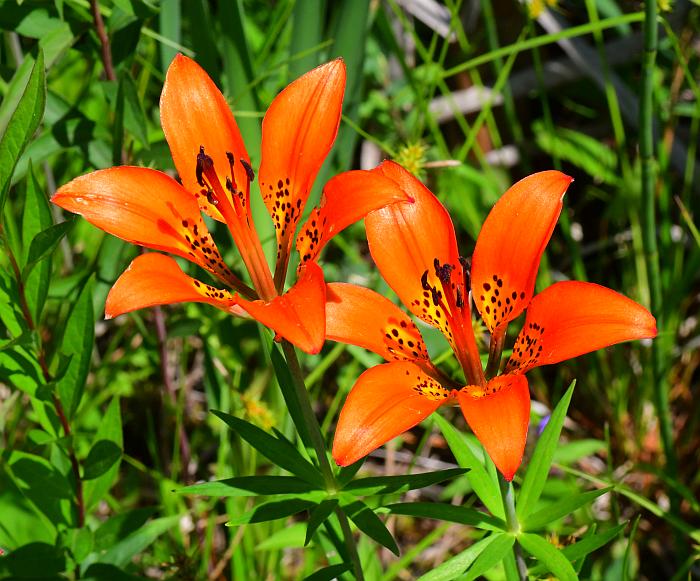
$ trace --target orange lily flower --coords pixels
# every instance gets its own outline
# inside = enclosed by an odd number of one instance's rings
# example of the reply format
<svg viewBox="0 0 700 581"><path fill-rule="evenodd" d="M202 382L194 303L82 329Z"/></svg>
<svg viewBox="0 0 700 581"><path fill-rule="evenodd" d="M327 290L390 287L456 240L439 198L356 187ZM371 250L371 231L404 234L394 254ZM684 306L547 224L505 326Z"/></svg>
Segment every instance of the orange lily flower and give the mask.
<svg viewBox="0 0 700 581"><path fill-rule="evenodd" d="M111 289L104 308L108 318L149 306L191 301L207 303L232 314L251 316L308 353L319 352L325 337L325 285L322 271L315 261L317 250L310 252L299 269L298 280L287 293L282 294L293 236L316 176L335 139L339 127L346 75L344 62L340 58L315 69L290 84L273 101L264 118L261 149L260 190L277 232L277 266L274 279L264 254L250 209L250 186L255 176L240 132L226 100L204 70L191 59L178 54L169 67L160 102L161 122L181 183L154 169L125 166L99 170L74 180L60 188L51 200L66 210L80 214L97 227L134 244L169 253L196 263L228 288L218 288L187 276L174 259L162 254L147 253L136 258ZM308 235L302 232L299 242L307 248L328 238L372 210L408 197L386 180L369 172L348 172L328 182L321 206L311 213L323 220L307 227ZM200 211L227 225L253 283L252 289L227 267L205 223ZM346 204L350 193L354 204Z"/></svg>
<svg viewBox="0 0 700 581"><path fill-rule="evenodd" d="M374 291L354 285L338 283L327 284L326 332L329 339L362 346L383 356L388 362L364 371L352 389L340 414L333 446L333 458L342 466L351 464L418 423L441 406L458 402L467 422L503 476L510 481L521 463L530 418L530 396L525 373L534 367L557 362L626 340L655 337L656 320L644 307L610 289L595 284L570 281L556 283L533 298L535 280L541 257L562 209L562 197L573 179L555 170L534 174L513 185L497 202L484 223L475 246L471 267L458 254L455 232L449 214L433 194L401 166L387 161L374 170L390 179L414 199L414 203L389 206L367 215L365 222L371 254L382 275L414 317L443 331L462 367L467 386L449 379L431 362L418 327L405 312ZM472 326L470 294L491 336L491 347L496 364L487 368L489 375L496 373L508 323L527 309L525 322L503 374L487 378L482 368Z"/></svg>

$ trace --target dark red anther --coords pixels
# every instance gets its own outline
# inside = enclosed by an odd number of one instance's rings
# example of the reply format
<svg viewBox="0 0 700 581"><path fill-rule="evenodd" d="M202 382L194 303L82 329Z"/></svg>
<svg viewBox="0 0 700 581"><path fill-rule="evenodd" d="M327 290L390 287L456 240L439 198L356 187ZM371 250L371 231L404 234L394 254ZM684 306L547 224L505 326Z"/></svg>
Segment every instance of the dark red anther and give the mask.
<svg viewBox="0 0 700 581"><path fill-rule="evenodd" d="M206 186L203 178L203 174L208 171L212 169L214 165L213 159L205 153L204 147L200 145L200 151L197 156L196 169L196 177L197 181L200 186Z"/></svg>
<svg viewBox="0 0 700 581"><path fill-rule="evenodd" d="M458 258L463 269L463 272L465 289L470 289L470 278L471 262L471 258L460 257Z"/></svg>
<svg viewBox="0 0 700 581"><path fill-rule="evenodd" d="M228 191L232 194L236 193L232 182L230 177L227 177L226 180L226 187Z"/></svg>
<svg viewBox="0 0 700 581"><path fill-rule="evenodd" d="M255 177L255 173L253 169L249 163L244 159L240 159L240 161L244 168L248 181L250 182L254 181Z"/></svg>
<svg viewBox="0 0 700 581"><path fill-rule="evenodd" d="M429 291L433 289L432 288L428 282L428 270L426 270L421 277L421 283L422 287L425 291Z"/></svg>
<svg viewBox="0 0 700 581"><path fill-rule="evenodd" d="M436 275L443 284L448 284L450 281L451 273L454 268L454 266L450 264L445 264L441 266L437 258L434 261L435 271Z"/></svg>
<svg viewBox="0 0 700 581"><path fill-rule="evenodd" d="M211 188L208 188L206 193L207 199L209 203L215 206L218 205L219 202L215 194Z"/></svg>
<svg viewBox="0 0 700 581"><path fill-rule="evenodd" d="M464 301L462 291L460 287L457 287L456 292L456 306L461 309L464 305Z"/></svg>

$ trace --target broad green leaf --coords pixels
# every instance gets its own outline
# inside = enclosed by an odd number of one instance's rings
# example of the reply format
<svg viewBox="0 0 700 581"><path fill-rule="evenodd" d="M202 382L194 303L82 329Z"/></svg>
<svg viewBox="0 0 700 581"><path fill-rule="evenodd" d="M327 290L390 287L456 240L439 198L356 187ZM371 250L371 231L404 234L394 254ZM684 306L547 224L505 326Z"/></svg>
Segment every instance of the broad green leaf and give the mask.
<svg viewBox="0 0 700 581"><path fill-rule="evenodd" d="M306 422L296 395L292 377L288 365L277 344L273 343L270 350L270 357L277 380L279 386L285 401L289 413L300 437L305 446L312 447L311 441Z"/></svg>
<svg viewBox="0 0 700 581"><path fill-rule="evenodd" d="M134 81L130 74L127 70L122 78L123 85L124 105L124 128L130 132L145 148L149 148L148 132L148 122Z"/></svg>
<svg viewBox="0 0 700 581"><path fill-rule="evenodd" d="M81 576L82 581L142 581L143 577L132 575L126 572L120 568L110 564L102 563L93 563L87 568Z"/></svg>
<svg viewBox="0 0 700 581"><path fill-rule="evenodd" d="M60 348L60 352L64 355L72 357L64 377L57 384L58 393L65 410L68 419L72 418L81 400L90 365L94 339L94 313L92 299L92 283L89 279L82 289L72 309L67 321Z"/></svg>
<svg viewBox="0 0 700 581"><path fill-rule="evenodd" d="M23 245L22 267L26 264L29 254L29 249L32 241L39 233L48 229L53 223L47 196L40 186L30 164L27 176L27 185L22 218L22 237ZM39 268L24 278L24 291L28 306L34 322L38 324L48 291L51 268L51 260L40 263Z"/></svg>
<svg viewBox="0 0 700 581"><path fill-rule="evenodd" d="M548 476L554 454L556 450L563 425L575 385L574 381L555 408L536 446L529 464L518 495L516 511L519 521L523 521L533 511L542 491Z"/></svg>
<svg viewBox="0 0 700 581"><path fill-rule="evenodd" d="M123 440L120 401L119 397L114 397L111 401L106 411L103 416L94 439L95 442L104 441L109 441L113 443L121 450L123 450ZM119 475L119 467L120 463L116 462L112 467L107 470L104 474L93 480L84 483L84 491L86 502L86 507L88 510L97 504L109 490Z"/></svg>
<svg viewBox="0 0 700 581"><path fill-rule="evenodd" d="M241 419L213 409L212 413L224 421L230 428L267 458L279 467L283 468L318 487L323 487L323 480L321 474L310 462L303 458L297 449L287 441L276 438L254 425Z"/></svg>
<svg viewBox="0 0 700 581"><path fill-rule="evenodd" d="M15 549L0 559L0 577L16 579L62 579L57 575L65 571L66 559L64 551L54 546L39 542L34 542Z"/></svg>
<svg viewBox="0 0 700 581"><path fill-rule="evenodd" d="M382 521L367 505L360 501L355 501L343 507L344 511L360 530L398 556L399 554L399 549L393 537Z"/></svg>
<svg viewBox="0 0 700 581"><path fill-rule="evenodd" d="M264 522L285 518L311 508L317 504L312 501L295 498L286 498L282 500L275 500L260 504L250 511L231 519L227 522L227 526L237 526L245 524Z"/></svg>
<svg viewBox="0 0 700 581"><path fill-rule="evenodd" d="M16 164L40 123L44 112L46 96L46 86L43 51L39 49L36 60L25 89L0 141L0 215L4 205Z"/></svg>
<svg viewBox="0 0 700 581"><path fill-rule="evenodd" d="M16 338L22 335L28 328L24 315L20 307L19 290L18 292L17 282L9 269L2 269L0 272L0 321L4 324L7 334L11 337Z"/></svg>
<svg viewBox="0 0 700 581"><path fill-rule="evenodd" d="M570 562L575 563L584 558L589 554L611 542L625 527L627 523L623 523L602 533L598 534L587 535L582 539L574 544L568 545L560 551ZM539 565L529 570L533 576L542 574L547 570L544 565Z"/></svg>
<svg viewBox="0 0 700 581"><path fill-rule="evenodd" d="M342 574L351 569L350 564L335 564L321 569L306 577L303 581L332 581L335 579L340 579Z"/></svg>
<svg viewBox="0 0 700 581"><path fill-rule="evenodd" d="M320 0L297 0L294 5L293 20L289 52L294 58L290 64L290 76L295 79L320 64L320 60L317 47L323 39L322 32L322 24L325 19L325 10L327 3Z"/></svg>
<svg viewBox="0 0 700 581"><path fill-rule="evenodd" d="M27 55L21 64L15 71L8 85L6 86L0 106L0 133L4 133L9 121L17 106L26 88L28 80L35 62L31 55Z"/></svg>
<svg viewBox="0 0 700 581"><path fill-rule="evenodd" d="M93 551L94 543L94 535L92 530L88 527L82 527L68 530L65 533L66 540L65 545L69 547L73 557L76 562L80 563Z"/></svg>
<svg viewBox="0 0 700 581"><path fill-rule="evenodd" d="M132 533L105 550L91 553L83 562L83 566L87 567L93 563L102 563L109 564L119 567L125 567L137 555L141 553L159 537L165 533L176 527L181 518L180 514L152 520L141 526Z"/></svg>
<svg viewBox="0 0 700 581"><path fill-rule="evenodd" d="M33 269L38 263L51 255L60 241L67 233L74 224L75 220L69 220L51 226L45 230L38 233L32 240L29 249L26 263L23 269L22 278L25 282Z"/></svg>
<svg viewBox="0 0 700 581"><path fill-rule="evenodd" d="M559 550L546 540L538 535L530 533L522 533L518 538L520 544L526 551L535 557L552 573L561 581L577 581L578 577L573 567L568 559Z"/></svg>
<svg viewBox="0 0 700 581"><path fill-rule="evenodd" d="M469 447L462 434L460 434L452 424L448 422L438 414L434 414L433 418L439 427L458 463L461 467L469 470L467 477L471 484L474 491L483 503L494 516L503 518L504 514L500 496L498 483L490 477L483 463L477 458Z"/></svg>
<svg viewBox="0 0 700 581"><path fill-rule="evenodd" d="M17 487L28 500L54 525L76 526L65 517L74 507L74 491L73 487L66 477L54 466L47 460L42 457L20 451L13 451L10 455L6 465L10 476Z"/></svg>
<svg viewBox="0 0 700 581"><path fill-rule="evenodd" d="M244 476L209 482L195 484L178 489L178 493L217 497L243 497L247 496L304 493L319 489L304 480L293 476Z"/></svg>
<svg viewBox="0 0 700 581"><path fill-rule="evenodd" d="M601 489L565 497L527 516L521 523L523 529L530 531L546 527L549 524L573 512L581 507L590 503L594 500L612 489L611 487Z"/></svg>
<svg viewBox="0 0 700 581"><path fill-rule="evenodd" d="M452 581L457 578L467 570L483 551L500 537L505 535L496 534L487 536L470 546L459 554L454 556L419 578L418 581Z"/></svg>
<svg viewBox="0 0 700 581"><path fill-rule="evenodd" d="M582 458L593 455L605 449L606 445L604 441L593 439L582 439L558 445L554 455L553 462L559 464L570 465Z"/></svg>
<svg viewBox="0 0 700 581"><path fill-rule="evenodd" d="M465 581L471 581L489 571L503 560L507 553L512 550L516 538L507 534L500 534L493 542L488 545L485 550L481 552L467 572Z"/></svg>
<svg viewBox="0 0 700 581"><path fill-rule="evenodd" d="M319 504L310 514L310 517L307 525L304 543L304 546L308 545L319 526L325 522L326 520L335 509L338 504L338 499L326 499Z"/></svg>
<svg viewBox="0 0 700 581"><path fill-rule="evenodd" d="M452 469L442 470L420 474L401 475L378 477L370 477L358 479L351 482L345 486L344 490L358 496L363 495L388 494L418 489L437 484L446 480L465 474L468 470L460 468L461 469Z"/></svg>
<svg viewBox="0 0 700 581"><path fill-rule="evenodd" d="M281 529L267 537L255 546L255 551L277 551L293 549L300 549L304 547L304 541L306 524L302 522L297 522Z"/></svg>
<svg viewBox="0 0 700 581"><path fill-rule="evenodd" d="M122 541L143 526L156 511L155 507L146 507L123 512L110 517L101 524L96 530L94 536L94 550L98 552L103 552Z"/></svg>
<svg viewBox="0 0 700 581"><path fill-rule="evenodd" d="M103 475L120 460L122 453L121 449L115 442L108 440L98 440L91 448L84 462L83 479L87 481L95 479Z"/></svg>
<svg viewBox="0 0 700 581"><path fill-rule="evenodd" d="M391 513L426 518L430 518L448 522L460 523L482 529L496 531L504 531L506 527L505 523L501 520L488 514L469 507L441 503L421 502L394 503L387 506Z"/></svg>
<svg viewBox="0 0 700 581"><path fill-rule="evenodd" d="M160 34L164 37L177 43L181 42L181 0L162 0L160 4L159 21ZM164 70L178 53L176 49L161 42L160 49L161 60Z"/></svg>

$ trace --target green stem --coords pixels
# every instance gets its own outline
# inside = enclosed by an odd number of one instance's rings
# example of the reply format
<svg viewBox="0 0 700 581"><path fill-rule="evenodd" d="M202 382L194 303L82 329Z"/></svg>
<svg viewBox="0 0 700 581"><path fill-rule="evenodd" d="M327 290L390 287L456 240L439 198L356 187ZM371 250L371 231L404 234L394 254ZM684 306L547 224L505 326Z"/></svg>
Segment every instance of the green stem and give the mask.
<svg viewBox="0 0 700 581"><path fill-rule="evenodd" d="M656 317L659 330L663 332L663 300L657 240L656 202L655 195L657 178L653 131L654 83L654 72L658 41L657 4L654 0L645 2L644 39L644 46L640 104L640 126L639 149L641 162L642 216L643 239L649 284L651 313ZM652 361L651 370L656 410L659 422L660 434L669 476L673 478L677 473L677 462L674 447L669 401L669 387L664 375L664 365L663 342L658 339L652 343Z"/></svg>
<svg viewBox="0 0 700 581"><path fill-rule="evenodd" d="M339 506L335 511L341 527L346 547L350 556L356 581L364 581L364 576L359 556L352 532L348 519L344 511Z"/></svg>
<svg viewBox="0 0 700 581"><path fill-rule="evenodd" d="M508 529L510 533L516 536L516 541L513 546L513 550L520 581L527 581L528 577L527 568L519 543L517 541L517 536L520 532L521 528L516 514L514 492L512 483L506 480L499 471L498 476L501 493Z"/></svg>
<svg viewBox="0 0 700 581"><path fill-rule="evenodd" d="M294 346L284 339L281 344L289 369L297 400L300 406L308 432L319 462L327 490L332 493L336 492L338 488L333 471L329 462L323 437L318 421L311 405L300 364ZM343 532L344 540L350 556L357 581L365 581L355 541L347 517L341 508L337 508L336 512Z"/></svg>

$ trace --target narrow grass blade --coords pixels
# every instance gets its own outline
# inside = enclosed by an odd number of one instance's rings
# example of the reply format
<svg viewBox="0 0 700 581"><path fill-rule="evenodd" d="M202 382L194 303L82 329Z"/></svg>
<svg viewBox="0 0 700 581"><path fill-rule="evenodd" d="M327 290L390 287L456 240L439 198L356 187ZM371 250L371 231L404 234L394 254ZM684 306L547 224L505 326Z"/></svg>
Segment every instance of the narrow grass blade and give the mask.
<svg viewBox="0 0 700 581"><path fill-rule="evenodd" d="M533 510L541 494L549 473L550 468L557 446L575 384L574 380L554 410L538 442L528 467L518 496L516 512L519 520L523 521Z"/></svg>
<svg viewBox="0 0 700 581"><path fill-rule="evenodd" d="M577 581L578 577L573 567L569 561L559 550L546 540L538 535L530 533L524 533L518 536L518 540L522 547L529 553L534 556L552 573L561 581Z"/></svg>

